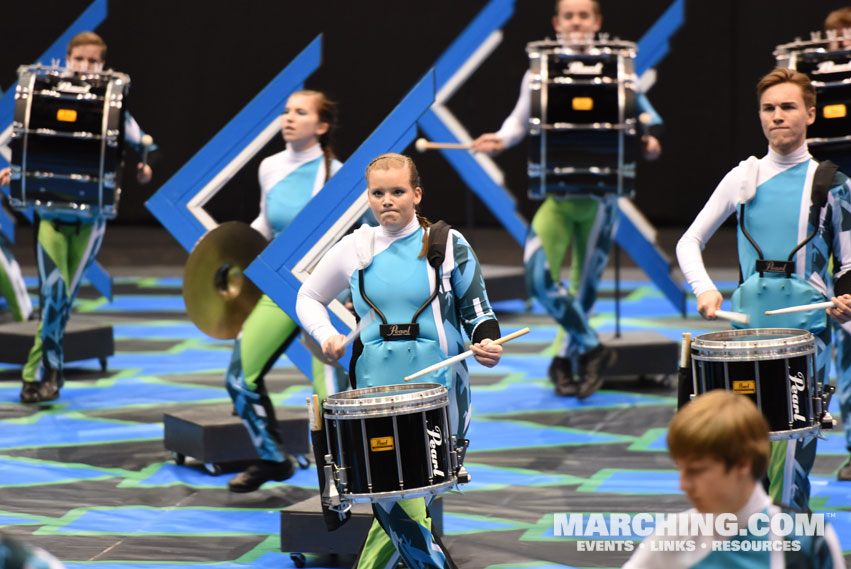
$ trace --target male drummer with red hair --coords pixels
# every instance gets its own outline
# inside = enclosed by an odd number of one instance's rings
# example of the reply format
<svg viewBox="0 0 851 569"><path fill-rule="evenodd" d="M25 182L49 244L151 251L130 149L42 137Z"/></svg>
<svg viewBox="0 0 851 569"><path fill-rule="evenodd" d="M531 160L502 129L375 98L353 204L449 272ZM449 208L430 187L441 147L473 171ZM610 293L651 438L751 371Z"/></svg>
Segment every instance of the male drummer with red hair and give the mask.
<svg viewBox="0 0 851 569"><path fill-rule="evenodd" d="M72 214L43 210L39 214L37 258L40 279L41 321L36 332L34 343L22 372L23 383L20 398L25 404L56 399L63 384L64 355L63 350L64 331L85 270L93 263L103 239L107 219L96 214L92 217L82 217ZM99 72L103 70L107 44L94 32L86 31L76 35L70 40L66 57L66 68L72 72ZM125 142L141 154L144 134L135 120L125 111ZM151 166L139 162L136 177L140 184L147 184L152 178ZM10 185L11 171L7 168L0 171L0 185ZM156 151L156 145L149 144L148 153Z"/></svg>
<svg viewBox="0 0 851 569"><path fill-rule="evenodd" d="M794 70L778 68L763 76L757 87L759 117L769 146L767 154L759 159L752 157L742 162L725 176L678 244L677 255L681 269L697 297L697 309L706 319L714 319L724 300L704 267L701 251L719 226L733 213L737 213L739 266L742 281L732 297L733 310L749 314L751 328L796 328L810 331L816 337L816 382L826 385L830 342L829 316L843 324L851 318L851 182L830 163L819 164L810 155L806 142L807 127L815 120L815 90L807 76ZM808 510L810 489L808 474L815 460L816 433L812 432L799 439L773 442L768 474L770 484L769 493L775 502ZM764 315L766 310L816 303L830 299L836 305L830 309L771 316ZM829 274L828 262L834 256L833 274Z"/></svg>
<svg viewBox="0 0 851 569"><path fill-rule="evenodd" d="M557 352L548 370L558 395L585 398L594 393L602 384L603 373L614 361L615 353L601 344L589 321L601 275L607 260L618 212L616 195L593 196L579 191L563 196L547 196L533 217L524 247L524 259L527 291L540 302L561 327L555 342ZM495 154L520 142L528 133L532 107L531 74L527 71L522 78L520 94L513 110L497 132L481 134L473 143L473 151ZM596 0L556 0L552 25L560 39L583 39L600 31L602 24L600 5ZM643 94L639 92L636 103L640 113L647 118L640 124L646 131L642 139L645 159L654 160L661 154L661 146L657 137L662 121ZM569 290L562 286L559 276L564 259L572 246Z"/></svg>

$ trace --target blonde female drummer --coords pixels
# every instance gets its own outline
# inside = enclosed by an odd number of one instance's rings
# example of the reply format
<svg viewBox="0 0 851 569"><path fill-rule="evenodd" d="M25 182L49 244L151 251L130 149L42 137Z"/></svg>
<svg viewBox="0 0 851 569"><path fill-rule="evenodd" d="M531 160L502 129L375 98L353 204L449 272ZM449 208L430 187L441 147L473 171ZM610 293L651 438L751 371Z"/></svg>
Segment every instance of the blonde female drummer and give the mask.
<svg viewBox="0 0 851 569"><path fill-rule="evenodd" d="M415 213L422 198L419 176L411 158L397 154L385 154L372 161L366 172L368 204L381 226L375 228L364 226L333 247L302 286L298 294L297 313L304 328L320 343L326 355L336 359L344 355L344 338L330 322L326 307L342 290L350 287L357 316L363 318L374 311L376 319L362 329L350 370L351 381L359 388L402 383L404 376L464 351L462 328L473 341L472 350L477 361L490 368L498 363L503 349L491 341L500 337L499 326L491 309L476 256L462 236L454 230L443 231L444 224L433 225ZM424 499L377 503L373 506L376 518L356 567L361 569L391 566L399 554L409 567L453 567L447 551L432 535ZM470 420L470 388L467 368L462 362L421 377L418 381L440 383L448 389L450 401L450 426L457 437L464 437Z"/></svg>

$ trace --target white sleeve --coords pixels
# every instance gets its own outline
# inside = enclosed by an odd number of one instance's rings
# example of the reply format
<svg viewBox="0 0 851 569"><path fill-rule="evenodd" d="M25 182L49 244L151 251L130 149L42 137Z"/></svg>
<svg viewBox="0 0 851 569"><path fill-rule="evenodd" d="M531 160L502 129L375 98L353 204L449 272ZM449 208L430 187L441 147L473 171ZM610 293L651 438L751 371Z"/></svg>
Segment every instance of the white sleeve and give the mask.
<svg viewBox="0 0 851 569"><path fill-rule="evenodd" d="M504 121L497 134L506 148L512 147L521 141L527 135L529 121L531 114L530 74L527 70L522 79L519 97L512 112Z"/></svg>
<svg viewBox="0 0 851 569"><path fill-rule="evenodd" d="M266 204L268 192L268 188L264 186L263 180L264 178L264 170L270 165L265 158L261 163L258 169L258 183L260 187L260 210L256 219L251 222L251 227L261 233L267 240L271 240L273 236L272 228L268 221L266 209Z"/></svg>
<svg viewBox="0 0 851 569"><path fill-rule="evenodd" d="M301 325L320 345L330 337L340 333L334 327L330 320L326 306L348 287L354 264L351 260L356 259L355 251L350 247L352 240L345 237L341 242L334 246L321 260L314 270L301 286L297 295L296 312Z"/></svg>
<svg viewBox="0 0 851 569"><path fill-rule="evenodd" d="M724 177L694 221L679 241L676 248L676 254L680 268L696 296L708 291L717 289L706 271L702 257L702 251L708 241L719 227L736 209L741 184L739 168L735 168Z"/></svg>

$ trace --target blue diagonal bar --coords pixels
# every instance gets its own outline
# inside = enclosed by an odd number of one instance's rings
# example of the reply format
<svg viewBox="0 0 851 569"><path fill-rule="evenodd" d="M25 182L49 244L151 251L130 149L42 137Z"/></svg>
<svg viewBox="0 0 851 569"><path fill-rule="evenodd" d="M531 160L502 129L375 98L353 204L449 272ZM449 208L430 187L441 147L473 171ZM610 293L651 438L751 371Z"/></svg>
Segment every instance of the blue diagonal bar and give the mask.
<svg viewBox="0 0 851 569"><path fill-rule="evenodd" d="M146 204L148 208L188 252L206 231L203 225L187 208L189 201L220 172L221 166L229 163L272 122L281 111L290 93L302 87L306 78L318 68L321 62L321 35L319 35L211 140L151 197Z"/></svg>
<svg viewBox="0 0 851 569"><path fill-rule="evenodd" d="M400 152L412 142L416 135L416 121L433 104L435 89L434 71L429 71L350 157L339 171L296 217L290 225L276 238L246 270L248 277L286 312L294 318L296 296L301 283L292 273L292 269L355 201L365 189L363 174L368 164L374 157L387 152ZM332 322L338 330L347 330L345 325L332 314ZM347 356L340 362L345 366L348 360Z"/></svg>
<svg viewBox="0 0 851 569"><path fill-rule="evenodd" d="M638 51L635 62L635 71L639 77L647 70L657 65L668 53L670 46L669 42L671 37L684 23L685 17L684 0L675 0L663 14L644 35L638 42Z"/></svg>

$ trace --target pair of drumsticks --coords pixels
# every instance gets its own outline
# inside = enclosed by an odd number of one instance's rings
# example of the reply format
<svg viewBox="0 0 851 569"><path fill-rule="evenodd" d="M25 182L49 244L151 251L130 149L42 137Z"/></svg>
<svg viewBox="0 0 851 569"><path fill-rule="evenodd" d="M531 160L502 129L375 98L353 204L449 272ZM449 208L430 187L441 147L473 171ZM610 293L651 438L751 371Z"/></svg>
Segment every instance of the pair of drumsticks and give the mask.
<svg viewBox="0 0 851 569"><path fill-rule="evenodd" d="M835 306L831 301L795 306L779 309L765 311L765 315L776 315L801 312L826 309ZM730 321L748 324L750 320L750 316L744 313L721 310L715 312L716 317Z"/></svg>

